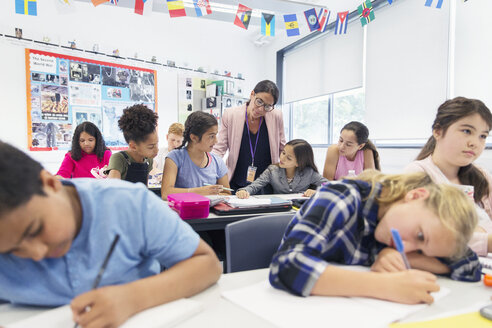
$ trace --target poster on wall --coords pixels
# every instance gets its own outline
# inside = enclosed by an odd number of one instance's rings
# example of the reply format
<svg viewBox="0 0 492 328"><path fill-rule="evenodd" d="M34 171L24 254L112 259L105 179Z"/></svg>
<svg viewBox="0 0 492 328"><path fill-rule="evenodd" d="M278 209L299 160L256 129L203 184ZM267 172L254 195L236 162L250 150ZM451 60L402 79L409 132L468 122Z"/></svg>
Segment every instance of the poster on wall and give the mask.
<svg viewBox="0 0 492 328"><path fill-rule="evenodd" d="M30 150L44 151L53 150L70 150L73 133L76 126L85 121L89 121L95 124L101 130L107 146L114 150L123 149L127 146L122 134L118 126L118 120L121 116L124 109L134 104L141 103L157 112L156 82L156 70L135 67L36 50L26 48L26 59L28 146Z"/></svg>

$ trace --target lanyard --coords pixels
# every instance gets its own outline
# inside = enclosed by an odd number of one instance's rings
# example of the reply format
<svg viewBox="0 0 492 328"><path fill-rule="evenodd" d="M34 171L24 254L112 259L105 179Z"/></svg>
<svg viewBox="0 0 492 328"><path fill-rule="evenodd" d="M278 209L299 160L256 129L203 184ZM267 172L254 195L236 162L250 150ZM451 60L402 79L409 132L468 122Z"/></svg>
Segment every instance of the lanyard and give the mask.
<svg viewBox="0 0 492 328"><path fill-rule="evenodd" d="M253 149L251 141L251 139L249 127L249 121L247 115L247 108L246 111L245 115L248 131L249 142L252 159L252 164L250 165L254 166L254 159L256 151L258 141L260 133L261 124L262 124L263 117L260 118L260 122L257 134L256 139L254 150Z"/></svg>

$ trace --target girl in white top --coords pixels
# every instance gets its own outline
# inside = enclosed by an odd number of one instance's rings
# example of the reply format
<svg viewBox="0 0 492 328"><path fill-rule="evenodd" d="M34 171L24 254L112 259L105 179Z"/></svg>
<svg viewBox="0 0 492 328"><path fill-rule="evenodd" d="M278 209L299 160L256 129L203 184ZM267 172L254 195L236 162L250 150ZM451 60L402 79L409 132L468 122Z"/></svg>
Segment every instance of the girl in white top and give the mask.
<svg viewBox="0 0 492 328"><path fill-rule="evenodd" d="M487 255L488 252L492 252L492 194L490 190L492 179L491 174L473 163L481 154L485 147L486 140L492 127L492 114L485 104L479 100L457 97L443 103L439 108L434 122L432 126L432 135L414 162L410 163L405 169L406 172L423 171L429 174L436 183L448 183L465 186L472 186L473 192L472 196L476 204L479 220L479 224L469 244L472 249L479 255Z"/></svg>

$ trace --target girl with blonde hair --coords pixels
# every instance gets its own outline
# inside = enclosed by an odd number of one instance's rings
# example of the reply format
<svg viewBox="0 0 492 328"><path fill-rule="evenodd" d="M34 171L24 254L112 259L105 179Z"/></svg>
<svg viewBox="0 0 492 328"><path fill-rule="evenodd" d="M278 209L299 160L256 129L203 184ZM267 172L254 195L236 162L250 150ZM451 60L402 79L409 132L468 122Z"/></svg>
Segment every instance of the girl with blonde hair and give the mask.
<svg viewBox="0 0 492 328"><path fill-rule="evenodd" d="M356 180L335 181L322 185L317 192L296 214L286 230L283 240L270 265L270 281L273 286L298 295L355 296L371 297L405 303L432 303L433 299L430 293L439 290L435 274L447 275L456 280L467 281L478 281L481 277L481 268L476 255L466 245L477 222L477 216L473 204L462 191L450 185L436 185L425 172L402 175L385 175L373 170L368 170L358 176ZM394 248L391 229L399 230L412 270L406 270L401 255ZM372 266L372 272L352 271L328 264L330 262L352 265ZM382 250L397 256L384 256L392 264L386 267L376 259Z"/></svg>

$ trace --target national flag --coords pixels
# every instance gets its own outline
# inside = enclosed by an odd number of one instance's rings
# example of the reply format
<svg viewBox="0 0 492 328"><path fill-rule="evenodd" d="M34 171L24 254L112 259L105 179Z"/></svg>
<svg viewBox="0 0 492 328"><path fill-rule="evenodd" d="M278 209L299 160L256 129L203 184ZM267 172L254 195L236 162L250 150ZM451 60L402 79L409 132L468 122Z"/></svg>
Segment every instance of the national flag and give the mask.
<svg viewBox="0 0 492 328"><path fill-rule="evenodd" d="M91 0L94 6L97 6L104 3L110 1L108 0Z"/></svg>
<svg viewBox="0 0 492 328"><path fill-rule="evenodd" d="M371 0L367 0L361 4L358 8L359 18L362 25L362 27L366 25L375 19L375 15L372 6Z"/></svg>
<svg viewBox="0 0 492 328"><path fill-rule="evenodd" d="M18 14L28 15L37 16L37 0L15 0L15 12Z"/></svg>
<svg viewBox="0 0 492 328"><path fill-rule="evenodd" d="M272 14L262 13L261 22L261 34L267 36L275 36L275 15Z"/></svg>
<svg viewBox="0 0 492 328"><path fill-rule="evenodd" d="M311 32L315 30L318 30L320 26L318 19L318 17L314 8L304 11L304 14L309 28Z"/></svg>
<svg viewBox="0 0 492 328"><path fill-rule="evenodd" d="M348 21L348 17L349 11L344 11L346 12L340 12L337 14L337 18L335 28L335 34L346 34L347 30Z"/></svg>
<svg viewBox="0 0 492 328"><path fill-rule="evenodd" d="M209 1L210 0L193 0L194 5L197 17L199 17L213 13L212 12L211 7Z"/></svg>
<svg viewBox="0 0 492 328"><path fill-rule="evenodd" d="M284 15L284 19L286 31L288 37L301 35L300 34L300 33L296 14L286 14L288 15Z"/></svg>
<svg viewBox="0 0 492 328"><path fill-rule="evenodd" d="M117 5L119 0L110 0L110 3L116 5Z"/></svg>
<svg viewBox="0 0 492 328"><path fill-rule="evenodd" d="M321 8L318 16L319 20L319 24L320 26L318 30L318 31L323 32L325 32L327 29L330 15L330 11L327 9L325 9Z"/></svg>
<svg viewBox="0 0 492 328"><path fill-rule="evenodd" d="M135 0L134 13L141 15L145 14L144 13L144 4L145 4L147 0Z"/></svg>
<svg viewBox="0 0 492 328"><path fill-rule="evenodd" d="M436 7L437 9L441 9L443 1L444 0L437 0L437 4ZM425 6L430 7L432 6L433 0L426 0L425 5Z"/></svg>
<svg viewBox="0 0 492 328"><path fill-rule="evenodd" d="M248 7L241 4L238 4L238 8L235 19L234 24L238 26L247 30L250 22L252 11L252 9Z"/></svg>
<svg viewBox="0 0 492 328"><path fill-rule="evenodd" d="M167 0L167 3L169 14L171 18L180 17L186 16L186 13L183 2L182 0Z"/></svg>

